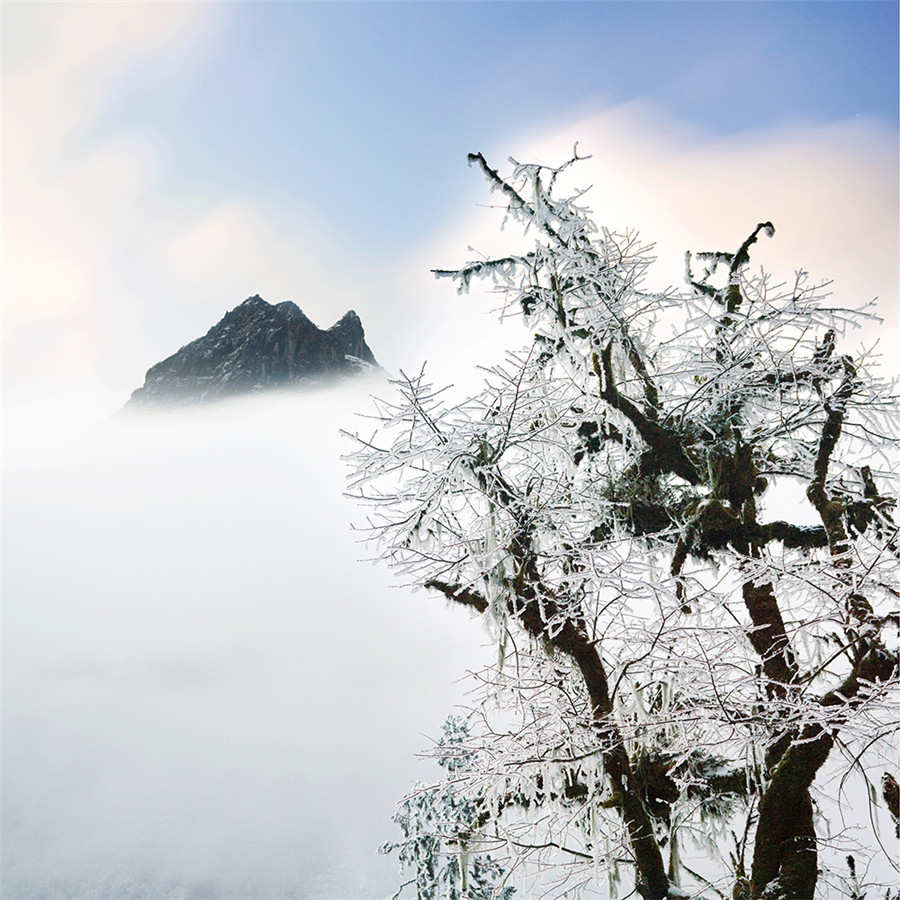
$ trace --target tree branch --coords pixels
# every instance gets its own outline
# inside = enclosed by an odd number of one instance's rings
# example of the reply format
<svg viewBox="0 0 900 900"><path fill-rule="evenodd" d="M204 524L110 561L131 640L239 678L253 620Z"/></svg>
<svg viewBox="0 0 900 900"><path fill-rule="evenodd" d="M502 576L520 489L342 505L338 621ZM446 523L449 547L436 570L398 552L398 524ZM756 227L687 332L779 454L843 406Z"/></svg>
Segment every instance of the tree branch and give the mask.
<svg viewBox="0 0 900 900"><path fill-rule="evenodd" d="M468 163L477 163L480 167L493 188L501 190L510 200L512 205L525 211L530 217L534 218L536 214L534 208L507 182L500 176L498 171L490 166L481 152L467 154ZM566 246L566 243L558 233L550 224L545 221L542 225L543 230L560 245Z"/></svg>
<svg viewBox="0 0 900 900"><path fill-rule="evenodd" d="M740 268L749 262L749 250L752 245L757 242L760 231L765 231L766 235L771 238L776 232L771 220L763 223L759 223L750 235L743 242L731 261L729 276L735 276Z"/></svg>
<svg viewBox="0 0 900 900"><path fill-rule="evenodd" d="M601 382L600 397L613 408L621 412L634 426L642 438L656 452L656 461L662 470L671 471L695 486L702 481L694 465L688 457L679 438L656 422L647 418L632 401L620 393L614 383L611 361L612 344L611 340L602 351L602 358L593 353L593 367Z"/></svg>
<svg viewBox="0 0 900 900"><path fill-rule="evenodd" d="M787 549L814 549L828 546L828 539L824 526L800 526L781 520L771 522L748 527L748 535L754 543L765 544L774 540L781 541Z"/></svg>
<svg viewBox="0 0 900 900"><path fill-rule="evenodd" d="M826 417L823 425L813 470L813 477L807 488L807 496L819 514L826 532L831 552L838 566L847 567L849 547L847 533L842 520L843 505L830 497L826 489L827 474L833 452L841 433L848 403L854 390L856 369L851 358L845 355L841 360L844 370L844 375L837 389L825 404Z"/></svg>
<svg viewBox="0 0 900 900"><path fill-rule="evenodd" d="M425 582L424 587L440 591L449 599L464 606L470 607L483 614L489 607L488 601L481 595L469 588L462 588L458 585L453 585L434 579Z"/></svg>
<svg viewBox="0 0 900 900"><path fill-rule="evenodd" d="M788 685L796 679L798 672L796 659L790 645L785 626L771 583L756 585L749 581L743 583L742 592L744 601L754 627L748 634L750 642L761 659L764 672L769 682L768 687L770 693L784 698Z"/></svg>

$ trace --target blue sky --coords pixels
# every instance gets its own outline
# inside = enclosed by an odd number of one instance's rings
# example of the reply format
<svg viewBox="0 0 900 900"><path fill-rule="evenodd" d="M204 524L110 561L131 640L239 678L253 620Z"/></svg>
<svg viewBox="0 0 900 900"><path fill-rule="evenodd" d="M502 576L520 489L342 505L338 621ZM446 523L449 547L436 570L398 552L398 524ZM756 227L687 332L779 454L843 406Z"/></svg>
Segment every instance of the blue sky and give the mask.
<svg viewBox="0 0 900 900"><path fill-rule="evenodd" d="M341 227L372 234L379 252L416 234L424 219L451 205L462 191L472 196L477 188L460 163L466 152L602 104L647 100L714 135L750 131L783 122L824 121L862 115L897 123L898 5L893 3L490 3L247 4L228 9L217 46L201 65L187 65L175 55L145 58L128 71L89 136L149 126L170 140L173 183L209 182L211 190L233 188L313 206Z"/></svg>

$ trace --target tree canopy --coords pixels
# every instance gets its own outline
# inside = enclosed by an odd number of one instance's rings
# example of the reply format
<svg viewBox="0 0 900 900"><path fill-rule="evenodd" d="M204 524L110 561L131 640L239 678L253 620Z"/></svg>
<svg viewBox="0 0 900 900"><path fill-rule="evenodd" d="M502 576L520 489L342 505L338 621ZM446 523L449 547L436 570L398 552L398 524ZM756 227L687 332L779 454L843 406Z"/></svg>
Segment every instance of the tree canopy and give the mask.
<svg viewBox="0 0 900 900"><path fill-rule="evenodd" d="M659 292L645 286L653 252L634 232L616 233L595 225L581 190L564 189L580 156L557 168L514 162L504 176L479 153L468 157L530 240L529 250L434 272L465 290L485 278L530 328L532 342L486 372L482 390L462 399L430 384L424 371L396 380L397 396L378 402L374 434L354 434L350 490L368 509L368 536L408 583L422 586L483 617L498 646L497 662L476 674L471 707L463 720L452 720L441 747L446 777L441 785L412 792L397 814L405 840L396 844L421 896L494 896L525 882L536 897L573 891L648 898L732 897L738 900L810 900L828 888L840 896L864 896L869 861L889 864L875 810L869 830L843 830L820 811L838 808L849 773L865 786L863 802L884 806L877 790L898 736L898 529L893 523L898 402L872 351L843 352L848 332L874 316L872 307L842 308L802 270L786 284L751 266L751 252L776 232L771 222L758 223L735 249L686 254L684 289ZM885 879L871 896L886 896Z"/></svg>

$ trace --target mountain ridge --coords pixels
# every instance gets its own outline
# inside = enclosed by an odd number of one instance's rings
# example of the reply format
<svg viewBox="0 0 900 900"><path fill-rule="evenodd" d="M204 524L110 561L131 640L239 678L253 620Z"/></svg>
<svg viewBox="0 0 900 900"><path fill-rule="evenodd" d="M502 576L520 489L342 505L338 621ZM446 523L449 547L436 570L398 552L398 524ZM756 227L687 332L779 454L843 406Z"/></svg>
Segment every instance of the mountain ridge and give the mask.
<svg viewBox="0 0 900 900"><path fill-rule="evenodd" d="M204 334L147 369L144 384L132 393L125 408L135 408L196 403L288 386L310 379L346 375L379 367L366 341L361 321L355 310L349 310L328 329L319 329L292 300L271 304L256 293L228 312Z"/></svg>

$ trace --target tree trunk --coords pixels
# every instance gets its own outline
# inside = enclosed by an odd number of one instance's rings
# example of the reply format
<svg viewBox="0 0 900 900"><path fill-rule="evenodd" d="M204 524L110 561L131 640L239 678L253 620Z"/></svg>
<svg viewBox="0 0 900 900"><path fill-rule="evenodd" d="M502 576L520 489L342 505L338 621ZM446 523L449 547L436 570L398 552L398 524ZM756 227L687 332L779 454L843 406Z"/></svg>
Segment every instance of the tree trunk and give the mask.
<svg viewBox="0 0 900 900"><path fill-rule="evenodd" d="M647 900L664 900L668 895L669 883L659 845L655 836L651 819L642 801L622 736L611 720L612 706L605 670L595 646L568 623L553 642L572 656L580 670L592 702L598 729L610 740L612 746L603 753L604 764L619 800L619 806L635 858L637 878L636 890Z"/></svg>
<svg viewBox="0 0 900 900"><path fill-rule="evenodd" d="M775 769L760 802L751 880L751 900L813 900L817 879L817 853L812 804L809 790L817 772L827 758L833 744L833 736L818 729L819 737L813 732L805 735L806 742L793 744L784 754Z"/></svg>

